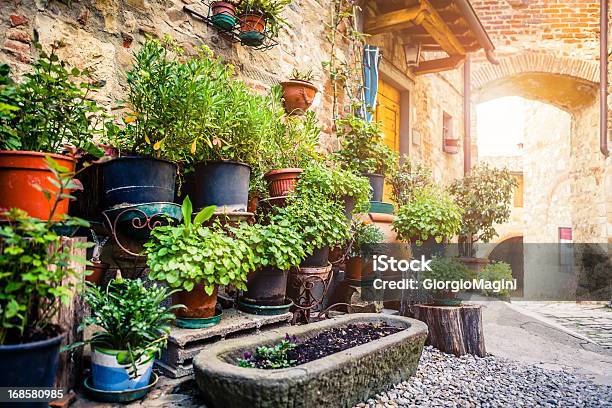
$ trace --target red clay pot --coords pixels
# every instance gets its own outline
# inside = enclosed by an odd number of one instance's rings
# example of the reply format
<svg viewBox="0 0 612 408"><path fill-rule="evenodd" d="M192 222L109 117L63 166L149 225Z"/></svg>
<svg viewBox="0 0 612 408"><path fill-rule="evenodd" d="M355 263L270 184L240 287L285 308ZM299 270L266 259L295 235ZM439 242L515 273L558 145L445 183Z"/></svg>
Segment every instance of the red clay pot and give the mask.
<svg viewBox="0 0 612 408"><path fill-rule="evenodd" d="M288 114L304 114L312 104L318 90L311 82L294 79L288 81L282 82L284 105L285 109Z"/></svg>
<svg viewBox="0 0 612 408"><path fill-rule="evenodd" d="M0 209L8 209L16 207L26 211L29 215L43 220L47 220L55 203L46 199L44 194L33 186L37 185L53 193L60 191L47 177L52 177L52 173L48 168L45 161L45 156L49 156L63 166L74 172L76 160L70 157L62 155L27 151L0 151ZM58 220L64 215L68 213L68 199L60 200L53 217L54 220Z"/></svg>
<svg viewBox="0 0 612 408"><path fill-rule="evenodd" d="M455 154L459 152L459 139L444 139L443 144L444 150L446 153Z"/></svg>
<svg viewBox="0 0 612 408"><path fill-rule="evenodd" d="M240 16L240 28L241 32L256 32L263 33L265 29L265 18L261 14L255 13L251 13Z"/></svg>
<svg viewBox="0 0 612 408"><path fill-rule="evenodd" d="M268 186L270 197L280 197L285 196L294 191L299 177L303 170L299 168L286 168L284 169L273 170L264 174L264 179L268 182Z"/></svg>
<svg viewBox="0 0 612 408"><path fill-rule="evenodd" d="M352 257L347 259L345 263L345 278L353 280L360 281L365 278L370 278L374 275L372 262L364 263L363 258L359 257Z"/></svg>
<svg viewBox="0 0 612 408"><path fill-rule="evenodd" d="M173 304L181 304L187 307L173 310L177 317L188 318L202 318L213 317L215 314L215 309L217 301L218 288L216 286L212 295L207 295L204 289L204 285L200 284L195 286L191 292L183 291L172 294Z"/></svg>
<svg viewBox="0 0 612 408"><path fill-rule="evenodd" d="M89 261L93 264L86 267L87 270L92 272L91 274L85 277L85 280L89 282L94 283L97 285L102 285L105 274L109 267L109 264L105 263L101 261Z"/></svg>
<svg viewBox="0 0 612 408"><path fill-rule="evenodd" d="M211 7L213 14L214 15L221 14L225 14L231 16L235 16L236 12L236 8L234 4L228 2L222 1L216 1L212 3L211 4L210 8Z"/></svg>

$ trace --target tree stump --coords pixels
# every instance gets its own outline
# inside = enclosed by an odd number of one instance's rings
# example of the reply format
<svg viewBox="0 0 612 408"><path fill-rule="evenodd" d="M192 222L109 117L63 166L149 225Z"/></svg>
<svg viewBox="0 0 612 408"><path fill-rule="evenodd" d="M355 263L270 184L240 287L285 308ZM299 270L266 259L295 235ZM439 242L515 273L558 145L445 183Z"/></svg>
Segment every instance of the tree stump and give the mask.
<svg viewBox="0 0 612 408"><path fill-rule="evenodd" d="M481 306L475 305L445 306L423 305L414 305L412 308L416 319L423 321L427 324L429 331L426 343L444 352L458 356L470 354L482 357L486 356L482 319L482 313Z"/></svg>

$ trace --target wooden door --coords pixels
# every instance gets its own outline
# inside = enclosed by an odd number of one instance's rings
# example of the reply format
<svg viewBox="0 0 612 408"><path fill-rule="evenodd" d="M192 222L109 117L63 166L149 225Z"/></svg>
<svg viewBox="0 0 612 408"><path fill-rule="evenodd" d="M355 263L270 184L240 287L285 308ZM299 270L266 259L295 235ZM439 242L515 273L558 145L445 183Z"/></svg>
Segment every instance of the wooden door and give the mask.
<svg viewBox="0 0 612 408"><path fill-rule="evenodd" d="M395 88L380 79L379 82L375 120L381 122L384 135L385 144L393 150L399 153L400 149L400 92ZM389 185L385 183L384 197L384 201L391 202L391 189Z"/></svg>

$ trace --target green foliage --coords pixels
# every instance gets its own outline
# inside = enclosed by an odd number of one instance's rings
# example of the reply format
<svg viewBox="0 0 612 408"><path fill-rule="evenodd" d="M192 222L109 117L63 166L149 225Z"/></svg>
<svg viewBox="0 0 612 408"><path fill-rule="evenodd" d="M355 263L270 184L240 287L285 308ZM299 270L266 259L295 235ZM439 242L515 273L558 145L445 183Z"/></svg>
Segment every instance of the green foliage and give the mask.
<svg viewBox="0 0 612 408"><path fill-rule="evenodd" d="M303 81L310 82L314 79L314 75L312 69L307 70L303 71L299 70L295 67L292 71L290 78L294 80L299 80Z"/></svg>
<svg viewBox="0 0 612 408"><path fill-rule="evenodd" d="M299 179L296 189L299 194L306 194L309 192L316 192L344 206L344 198L350 198L354 199L356 203L355 208L357 212L368 209L371 191L369 183L367 179L348 170L341 169L332 163L328 166L322 163L314 162L305 168Z"/></svg>
<svg viewBox="0 0 612 408"><path fill-rule="evenodd" d="M61 305L69 302L74 285L70 279L77 274L73 266L86 263L86 258L70 254L70 249L61 238L57 231L57 227L89 227L88 223L78 218L65 216L61 221L52 221L59 201L71 197L66 191L75 187L72 180L74 173L59 165L52 158L47 158L47 164L54 176L49 178L59 187L57 192L43 191L50 203L52 208L49 219L45 221L30 217L23 211L14 208L2 215L9 221L0 226L0 345L10 343L19 343L24 339L44 337L46 328L50 325ZM73 243L73 248L88 248L88 244Z"/></svg>
<svg viewBox="0 0 612 408"><path fill-rule="evenodd" d="M384 138L378 122L370 122L356 115L350 115L345 118L337 121L338 134L342 139L342 148L336 153L338 160L342 163L344 167L358 173L372 173L385 175L393 169L397 162L397 154L384 144Z"/></svg>
<svg viewBox="0 0 612 408"><path fill-rule="evenodd" d="M268 31L268 35L272 38L278 37L280 27L288 27L289 25L285 19L281 17L281 13L286 6L290 4L293 0L250 0L247 2L241 2L238 6L238 14L244 14L245 12L249 12L261 14L266 20L266 26Z"/></svg>
<svg viewBox="0 0 612 408"><path fill-rule="evenodd" d="M266 346L261 346L257 348L254 354L248 351L243 354L243 358L238 359L238 366L246 368L273 369L286 368L295 366L297 362L289 357L288 352L296 348L297 346L297 338L288 336L279 343L272 347Z"/></svg>
<svg viewBox="0 0 612 408"><path fill-rule="evenodd" d="M421 279L435 279L439 281L454 281L469 280L473 278L472 274L468 268L456 258L444 257L434 257L429 264L430 270L424 270Z"/></svg>
<svg viewBox="0 0 612 408"><path fill-rule="evenodd" d="M393 228L397 233L399 239L408 242L414 242L418 245L430 238L435 238L436 242L440 243L445 239L449 239L456 235L460 230L462 210L448 195L438 189L432 188L419 190L412 200L399 208L396 219L393 222Z"/></svg>
<svg viewBox="0 0 612 408"><path fill-rule="evenodd" d="M384 235L380 228L373 224L359 221L353 221L351 228L352 244L350 248L348 256L351 257L366 257L370 255L375 244L383 243L384 239Z"/></svg>
<svg viewBox="0 0 612 408"><path fill-rule="evenodd" d="M513 193L516 186L516 180L507 169L494 169L484 164L473 168L468 176L454 182L450 187L450 191L456 202L463 210L463 217L461 225L461 234L473 237L478 241L488 242L498 234L492 225L506 222L510 216Z"/></svg>
<svg viewBox="0 0 612 408"><path fill-rule="evenodd" d="M207 294L211 295L217 285L225 285L232 284L241 289L246 289L245 283L247 274L254 269L254 255L252 250L245 241L229 236L222 231L219 226L207 227L201 225L214 214L215 206L203 208L192 220L192 205L188 197L183 201L183 223L179 225L171 225L159 226L152 231L150 240L144 245L147 257L147 263L150 269L149 277L154 280L165 282L170 288L178 288L188 291L192 291L196 284L202 284Z"/></svg>
<svg viewBox="0 0 612 408"><path fill-rule="evenodd" d="M81 71L75 68L69 69L64 61L60 61L54 50L51 54L46 54L38 45L40 58L32 65L33 71L24 75L22 83L17 84L10 81L7 65L0 66L0 150L24 150L53 153L60 153L65 144L86 150L90 153L99 154L98 150L92 144L92 136L102 128L99 124L101 109L95 102L88 99L95 87L87 83L75 83L89 75L88 71Z"/></svg>
<svg viewBox="0 0 612 408"><path fill-rule="evenodd" d="M491 263L485 266L479 276L482 280L492 282L509 282L513 281L512 270L509 264L504 262L494 262L496 263ZM497 296L503 298L508 298L510 295L510 291L506 289L502 289L501 291L497 292L483 288L482 293L487 296Z"/></svg>
<svg viewBox="0 0 612 408"><path fill-rule="evenodd" d="M89 306L91 315L84 318L80 330L90 326L97 326L103 329L95 332L90 339L84 342L73 343L70 348L81 346L87 344L97 347L122 351L116 356L119 364L130 366L129 372L135 375L137 370L136 365L141 361L145 361L157 354L165 347L172 322L176 316L170 311L182 305L177 305L170 307L163 306L162 302L172 294L167 288L154 284L148 288L140 279L123 279L119 277L110 281L107 287L101 290L95 285L89 284L84 292L83 297Z"/></svg>
<svg viewBox="0 0 612 408"><path fill-rule="evenodd" d="M414 199L417 192L425 188L432 187L434 183L431 170L428 166L418 163L413 163L408 156L404 156L401 161L400 165L393 169L390 177L388 177L388 181L392 188L392 193L395 203L399 206L405 205Z"/></svg>

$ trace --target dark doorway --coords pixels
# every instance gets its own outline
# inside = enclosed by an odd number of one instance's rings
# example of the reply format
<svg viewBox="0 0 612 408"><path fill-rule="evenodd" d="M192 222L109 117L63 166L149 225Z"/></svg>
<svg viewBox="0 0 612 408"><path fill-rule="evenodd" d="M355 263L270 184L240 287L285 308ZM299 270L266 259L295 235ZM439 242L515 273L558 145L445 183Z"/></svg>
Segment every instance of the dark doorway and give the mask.
<svg viewBox="0 0 612 408"><path fill-rule="evenodd" d="M514 297L523 297L524 267L523 236L506 239L497 245L490 254L488 258L492 261L502 261L508 263L511 267L513 276L517 281L517 290L511 294Z"/></svg>

